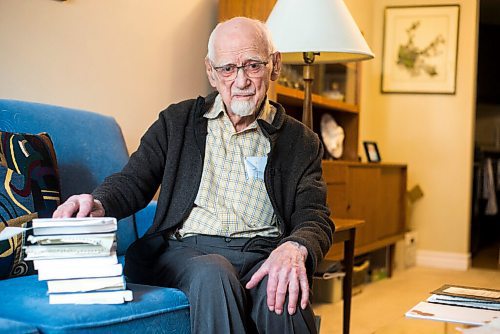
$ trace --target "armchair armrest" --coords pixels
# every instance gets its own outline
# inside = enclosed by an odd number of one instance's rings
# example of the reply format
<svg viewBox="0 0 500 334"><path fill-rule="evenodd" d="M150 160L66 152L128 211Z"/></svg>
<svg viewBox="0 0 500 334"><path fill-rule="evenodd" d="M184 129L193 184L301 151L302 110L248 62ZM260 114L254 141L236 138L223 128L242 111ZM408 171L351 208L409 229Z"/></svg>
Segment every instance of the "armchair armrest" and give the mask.
<svg viewBox="0 0 500 334"><path fill-rule="evenodd" d="M152 225L156 210L157 206L157 201L151 201L145 208L139 211L135 214L135 218L136 226L138 237L142 237L145 233Z"/></svg>

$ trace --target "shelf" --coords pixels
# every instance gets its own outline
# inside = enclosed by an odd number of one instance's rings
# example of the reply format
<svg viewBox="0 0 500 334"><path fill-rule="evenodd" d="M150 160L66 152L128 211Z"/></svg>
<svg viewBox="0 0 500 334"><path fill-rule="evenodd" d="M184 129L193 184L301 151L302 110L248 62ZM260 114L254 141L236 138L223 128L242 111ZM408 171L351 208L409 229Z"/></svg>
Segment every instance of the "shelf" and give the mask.
<svg viewBox="0 0 500 334"><path fill-rule="evenodd" d="M356 246L354 255L356 256L369 253L382 248L389 246L394 245L400 240L404 239L404 233L399 233L394 235L383 238L365 245L360 246ZM344 256L343 255L343 249L336 245L330 249L325 256L325 260L336 261L343 260Z"/></svg>
<svg viewBox="0 0 500 334"><path fill-rule="evenodd" d="M313 107L317 107L336 110L349 113L358 114L359 112L359 107L356 105L348 103L341 101L333 100L317 94L312 94L312 101ZM278 100L283 104L288 104L298 106L302 106L304 98L304 92L300 90L283 86L284 85L276 84L276 93L279 97Z"/></svg>

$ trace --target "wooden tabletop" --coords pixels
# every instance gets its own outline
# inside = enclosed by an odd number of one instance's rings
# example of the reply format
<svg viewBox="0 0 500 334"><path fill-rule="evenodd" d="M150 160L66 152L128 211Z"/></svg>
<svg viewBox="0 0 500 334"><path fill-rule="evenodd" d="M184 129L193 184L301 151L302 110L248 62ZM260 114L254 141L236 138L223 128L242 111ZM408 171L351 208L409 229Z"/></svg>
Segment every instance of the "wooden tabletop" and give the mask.
<svg viewBox="0 0 500 334"><path fill-rule="evenodd" d="M344 230L348 230L352 228L356 228L365 223L365 221L360 219L350 219L336 218L332 217L333 222L334 220L335 228L335 232L339 232Z"/></svg>
<svg viewBox="0 0 500 334"><path fill-rule="evenodd" d="M353 232L356 228L364 224L366 221L359 219L347 219L335 218L331 217L335 225L335 231L332 237L332 246L325 256L325 259L329 260L336 261L340 260L344 258L344 249L340 244L344 242L351 241L352 243Z"/></svg>

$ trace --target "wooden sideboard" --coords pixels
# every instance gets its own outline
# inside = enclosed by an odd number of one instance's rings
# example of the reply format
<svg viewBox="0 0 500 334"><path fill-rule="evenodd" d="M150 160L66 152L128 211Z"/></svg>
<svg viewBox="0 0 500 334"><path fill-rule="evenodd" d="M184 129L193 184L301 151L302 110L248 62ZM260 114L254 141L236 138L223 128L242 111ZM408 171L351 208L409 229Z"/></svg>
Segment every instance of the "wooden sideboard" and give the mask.
<svg viewBox="0 0 500 334"><path fill-rule="evenodd" d="M355 255L363 254L389 246L391 261L393 256L394 246L397 240L402 239L405 231L407 167L401 164L365 163L346 161L323 161L323 176L327 185L327 201L334 218L353 219L363 219L366 223L356 230ZM332 247L326 258L330 260L343 259L342 249L339 245Z"/></svg>

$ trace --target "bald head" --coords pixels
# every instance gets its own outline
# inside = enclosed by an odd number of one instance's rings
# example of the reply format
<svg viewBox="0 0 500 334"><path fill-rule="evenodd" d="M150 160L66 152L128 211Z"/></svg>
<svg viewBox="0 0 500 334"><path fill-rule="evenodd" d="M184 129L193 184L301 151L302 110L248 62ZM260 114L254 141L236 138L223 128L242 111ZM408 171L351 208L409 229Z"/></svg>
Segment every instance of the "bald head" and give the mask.
<svg viewBox="0 0 500 334"><path fill-rule="evenodd" d="M207 58L212 61L215 61L217 51L220 47L221 41L224 41L224 48L231 47L228 43L241 39L243 35L247 38L253 40L257 47L262 48L265 54L270 54L276 51L270 34L265 24L261 21L244 17L236 17L220 23L214 28L209 38Z"/></svg>

